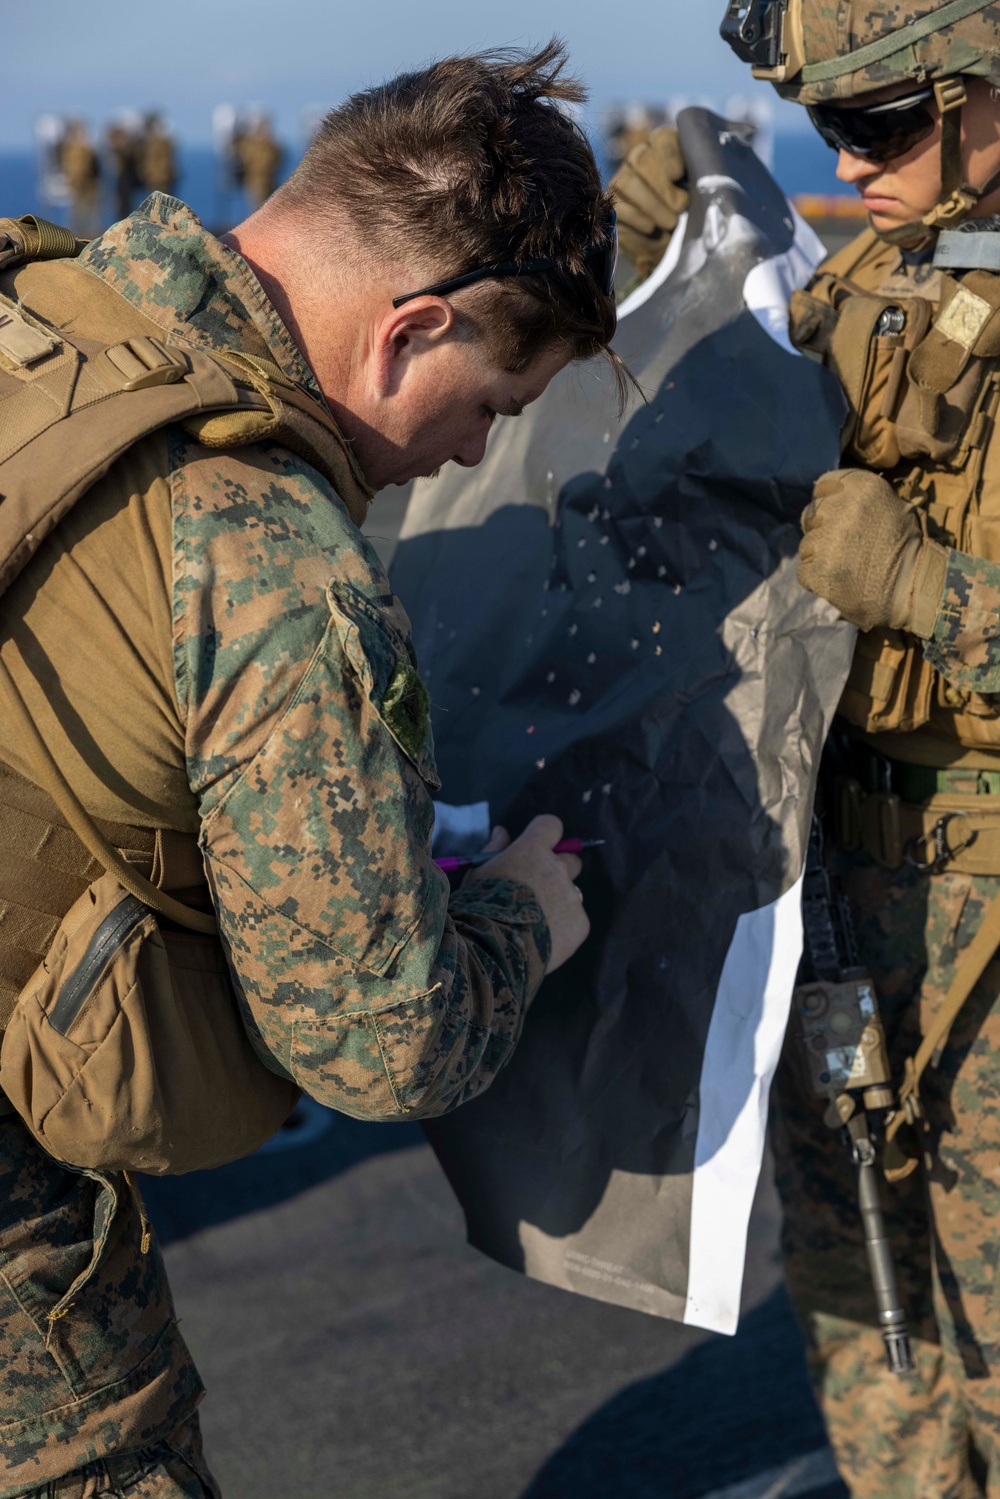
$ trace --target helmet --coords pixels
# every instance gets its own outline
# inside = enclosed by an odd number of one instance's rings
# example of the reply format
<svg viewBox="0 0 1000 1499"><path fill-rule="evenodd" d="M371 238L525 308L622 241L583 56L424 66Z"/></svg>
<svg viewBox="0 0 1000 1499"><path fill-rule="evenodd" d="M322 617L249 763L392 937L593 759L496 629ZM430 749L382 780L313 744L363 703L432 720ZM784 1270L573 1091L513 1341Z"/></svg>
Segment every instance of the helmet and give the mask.
<svg viewBox="0 0 1000 1499"><path fill-rule="evenodd" d="M1000 86L1000 3L996 0L857 0L731 0L720 31L742 59L754 63L754 75L771 81L782 96L806 105L852 98L905 80L930 81L966 74L981 76Z"/></svg>
<svg viewBox="0 0 1000 1499"><path fill-rule="evenodd" d="M960 146L961 110L966 97L961 75L976 75L1000 87L1000 0L730 0L720 33L744 61L752 62L754 75L772 82L780 95L807 106L834 103L907 81L932 84L944 123L941 142L942 186L938 205L918 224L882 235L903 244L927 243L940 229L954 227L971 213L979 199L996 189L1000 175L978 189L963 181Z"/></svg>

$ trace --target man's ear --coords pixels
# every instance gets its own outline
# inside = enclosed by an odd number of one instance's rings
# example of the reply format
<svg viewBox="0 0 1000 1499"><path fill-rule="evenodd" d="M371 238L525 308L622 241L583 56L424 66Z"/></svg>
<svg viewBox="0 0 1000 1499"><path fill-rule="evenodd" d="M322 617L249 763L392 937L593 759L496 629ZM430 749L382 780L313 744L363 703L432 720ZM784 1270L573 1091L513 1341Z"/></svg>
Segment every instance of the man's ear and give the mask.
<svg viewBox="0 0 1000 1499"><path fill-rule="evenodd" d="M398 388L412 359L437 348L455 327L455 313L450 303L441 297L423 296L392 310L383 318L376 331L375 366L380 395L389 395Z"/></svg>

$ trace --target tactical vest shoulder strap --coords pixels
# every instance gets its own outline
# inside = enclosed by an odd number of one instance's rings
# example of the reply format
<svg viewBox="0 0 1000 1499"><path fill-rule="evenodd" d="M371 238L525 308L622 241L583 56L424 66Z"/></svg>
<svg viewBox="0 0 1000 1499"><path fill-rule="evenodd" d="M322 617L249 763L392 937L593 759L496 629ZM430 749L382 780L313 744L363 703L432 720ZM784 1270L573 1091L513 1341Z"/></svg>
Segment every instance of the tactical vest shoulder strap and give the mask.
<svg viewBox="0 0 1000 1499"><path fill-rule="evenodd" d="M0 294L0 592L4 592L50 532L87 489L134 443L165 425L200 414L252 407L273 418L268 402L254 391L239 387L217 358L168 346L157 338L139 336L105 348L85 347L90 341L74 340L63 330L51 330Z"/></svg>
<svg viewBox="0 0 1000 1499"><path fill-rule="evenodd" d="M24 279L31 285L24 297L0 294L0 594L6 589L62 517L129 447L167 424L181 424L207 445L230 448L270 439L290 447L330 481L359 525L371 496L347 444L329 413L268 360L222 351L207 352L164 331L95 274L65 263L68 232L36 220L0 220L0 270L8 271L31 260L64 257L62 266L30 268L16 277L18 294ZM88 328L102 323L131 335L111 344L73 331L79 319L67 314L69 302L86 307ZM49 299L63 314L46 317L46 278L58 277L57 295ZM16 290L6 274L4 284Z"/></svg>
<svg viewBox="0 0 1000 1499"><path fill-rule="evenodd" d="M33 215L27 215L17 219L0 218L0 270L34 260L61 259L78 255L87 242L79 239L64 227Z"/></svg>

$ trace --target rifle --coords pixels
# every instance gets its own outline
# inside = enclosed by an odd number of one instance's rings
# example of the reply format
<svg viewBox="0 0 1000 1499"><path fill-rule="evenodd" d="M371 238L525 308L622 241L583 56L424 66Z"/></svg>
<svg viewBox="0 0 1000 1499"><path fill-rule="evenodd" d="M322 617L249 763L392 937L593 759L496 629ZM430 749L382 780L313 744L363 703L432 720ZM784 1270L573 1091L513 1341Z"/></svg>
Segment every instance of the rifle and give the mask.
<svg viewBox="0 0 1000 1499"><path fill-rule="evenodd" d="M857 1170L859 1205L871 1278L890 1369L901 1376L913 1370L912 1355L881 1206L877 1176L875 1141L894 1102L884 1029L879 1016L875 986L859 958L852 918L841 890L836 889L824 861L822 826L814 813L807 854L802 906L806 959L802 969L811 971L811 978L797 986L792 997L796 1037L811 1093L828 1100L825 1122L842 1131Z"/></svg>

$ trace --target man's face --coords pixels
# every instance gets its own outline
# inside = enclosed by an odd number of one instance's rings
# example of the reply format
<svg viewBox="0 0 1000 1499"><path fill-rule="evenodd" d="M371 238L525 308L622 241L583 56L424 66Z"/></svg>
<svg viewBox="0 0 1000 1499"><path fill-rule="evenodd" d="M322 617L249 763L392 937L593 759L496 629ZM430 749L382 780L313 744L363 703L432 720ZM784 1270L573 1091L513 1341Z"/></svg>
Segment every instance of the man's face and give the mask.
<svg viewBox="0 0 1000 1499"><path fill-rule="evenodd" d="M877 230L888 230L919 220L936 206L941 194L941 118L933 98L926 105L934 117L934 132L902 155L882 164L840 150L837 172L838 179L857 188ZM962 157L965 179L975 186L983 186L1000 167L1000 109L985 79L966 78L968 101L962 108ZM910 80L845 103L844 108L869 106L913 92L918 85ZM976 214L995 211L995 193L977 207Z"/></svg>
<svg viewBox="0 0 1000 1499"><path fill-rule="evenodd" d="M478 339L451 338L405 361L389 394L380 401L375 421L352 433L353 446L369 484L376 489L433 474L450 460L471 468L482 460L490 430L497 416L516 416L542 393L552 378L570 361L563 350L542 352L525 372L515 373L501 368Z"/></svg>

